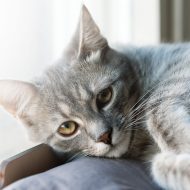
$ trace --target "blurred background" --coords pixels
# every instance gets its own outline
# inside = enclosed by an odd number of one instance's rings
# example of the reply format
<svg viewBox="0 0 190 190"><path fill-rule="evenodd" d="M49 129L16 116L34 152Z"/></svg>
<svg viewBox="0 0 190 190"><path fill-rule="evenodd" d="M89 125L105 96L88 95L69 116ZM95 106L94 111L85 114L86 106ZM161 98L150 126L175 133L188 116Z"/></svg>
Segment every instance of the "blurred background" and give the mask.
<svg viewBox="0 0 190 190"><path fill-rule="evenodd" d="M0 79L8 79L29 80L34 77L39 75L49 65L56 61L61 55L64 48L67 44L71 36L75 29L79 16L81 5L85 3L102 32L103 35L108 39L109 43L114 45L115 43L142 45L156 45L162 42L178 42L190 40L190 24L189 19L190 1L184 0L93 0L17 0L0 0ZM17 121L4 111L0 109L0 160L4 159L34 145L28 141L23 127Z"/></svg>

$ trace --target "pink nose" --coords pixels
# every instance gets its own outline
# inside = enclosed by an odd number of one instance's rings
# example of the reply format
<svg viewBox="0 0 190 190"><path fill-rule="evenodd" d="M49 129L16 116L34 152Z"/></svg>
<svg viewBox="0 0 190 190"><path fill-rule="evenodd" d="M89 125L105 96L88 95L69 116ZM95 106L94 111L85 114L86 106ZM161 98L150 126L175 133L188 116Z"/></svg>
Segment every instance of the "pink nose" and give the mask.
<svg viewBox="0 0 190 190"><path fill-rule="evenodd" d="M106 144L110 144L111 145L112 144L111 139L111 131L108 131L106 132L101 135L100 136L97 141L98 142L102 142Z"/></svg>

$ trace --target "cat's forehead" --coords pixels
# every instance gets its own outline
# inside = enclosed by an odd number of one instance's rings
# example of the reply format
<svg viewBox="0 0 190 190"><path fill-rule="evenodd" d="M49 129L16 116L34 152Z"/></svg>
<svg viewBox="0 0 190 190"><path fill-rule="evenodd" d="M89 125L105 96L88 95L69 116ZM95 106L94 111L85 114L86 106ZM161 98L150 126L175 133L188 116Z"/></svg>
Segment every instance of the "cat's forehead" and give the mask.
<svg viewBox="0 0 190 190"><path fill-rule="evenodd" d="M60 63L62 68L58 68L62 76L64 76L64 80L62 85L70 87L78 87L80 91L84 92L85 91L89 91L96 92L100 90L108 85L119 76L118 70L112 66L110 62L105 64L105 60L101 58L101 52L99 51L95 51L97 52L93 52L88 56L83 59L78 60L74 60L71 62L66 64L69 64L69 66L64 65L64 63Z"/></svg>
<svg viewBox="0 0 190 190"><path fill-rule="evenodd" d="M99 51L97 51L88 56L84 59L77 60L73 60L73 62L65 63L65 60L62 60L57 64L52 67L47 71L43 80L42 81L43 90L45 94L49 93L51 97L57 97L66 99L68 100L64 102L79 102L86 101L90 99L95 95L105 88L112 84L117 79L120 74L117 67L113 66L115 63L113 65L109 62L110 63L105 63L105 61L101 59L101 55Z"/></svg>

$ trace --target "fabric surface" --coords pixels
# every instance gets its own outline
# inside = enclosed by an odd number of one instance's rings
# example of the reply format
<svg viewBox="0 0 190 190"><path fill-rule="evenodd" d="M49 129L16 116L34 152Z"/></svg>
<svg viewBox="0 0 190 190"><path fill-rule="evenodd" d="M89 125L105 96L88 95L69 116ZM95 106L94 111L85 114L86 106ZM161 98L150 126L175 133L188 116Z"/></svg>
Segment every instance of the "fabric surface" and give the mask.
<svg viewBox="0 0 190 190"><path fill-rule="evenodd" d="M127 190L161 190L153 182L151 178L147 173L145 166L140 163L134 161L124 160L103 159L95 158L81 158L66 164L57 167L46 172L32 176L26 178L18 181L3 189L6 190L67 190Z"/></svg>

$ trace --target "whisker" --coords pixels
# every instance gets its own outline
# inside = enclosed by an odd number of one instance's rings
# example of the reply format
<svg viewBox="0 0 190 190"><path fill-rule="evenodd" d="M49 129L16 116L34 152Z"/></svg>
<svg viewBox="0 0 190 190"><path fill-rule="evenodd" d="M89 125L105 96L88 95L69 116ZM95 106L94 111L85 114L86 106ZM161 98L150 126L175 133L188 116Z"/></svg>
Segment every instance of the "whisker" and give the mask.
<svg viewBox="0 0 190 190"><path fill-rule="evenodd" d="M145 92L145 94L141 96L139 100L130 108L129 112L132 111L133 108L144 98L145 98L146 94L147 96L148 94L149 93L155 89L156 87L160 85L160 83L158 83L158 84L154 86Z"/></svg>
<svg viewBox="0 0 190 190"><path fill-rule="evenodd" d="M141 109L141 110L139 110L139 112L137 112L135 114L129 117L128 119L132 120L135 119L135 117L139 116L140 114L144 112L145 113L145 117L147 115L147 113L151 112L156 109L157 107L154 107L157 106L157 105L159 102L155 102L155 104L153 105L152 104L148 107L145 108L145 109ZM146 112L148 110L152 107L154 108L148 112ZM146 113L145 112L146 112Z"/></svg>
<svg viewBox="0 0 190 190"><path fill-rule="evenodd" d="M172 96L168 96L164 97L161 97L155 100L154 101L151 105L151 102L150 105L147 106L146 104L145 109L143 109L139 112L137 111L140 111L136 109L135 113L131 114L130 112L128 115L129 119L133 119L134 118L142 112L144 112L148 110L148 109L155 108L155 106L156 106L163 101L167 100L172 98Z"/></svg>
<svg viewBox="0 0 190 190"><path fill-rule="evenodd" d="M80 156L83 156L83 153L82 152L78 152L76 153L68 159L68 163L69 162Z"/></svg>

